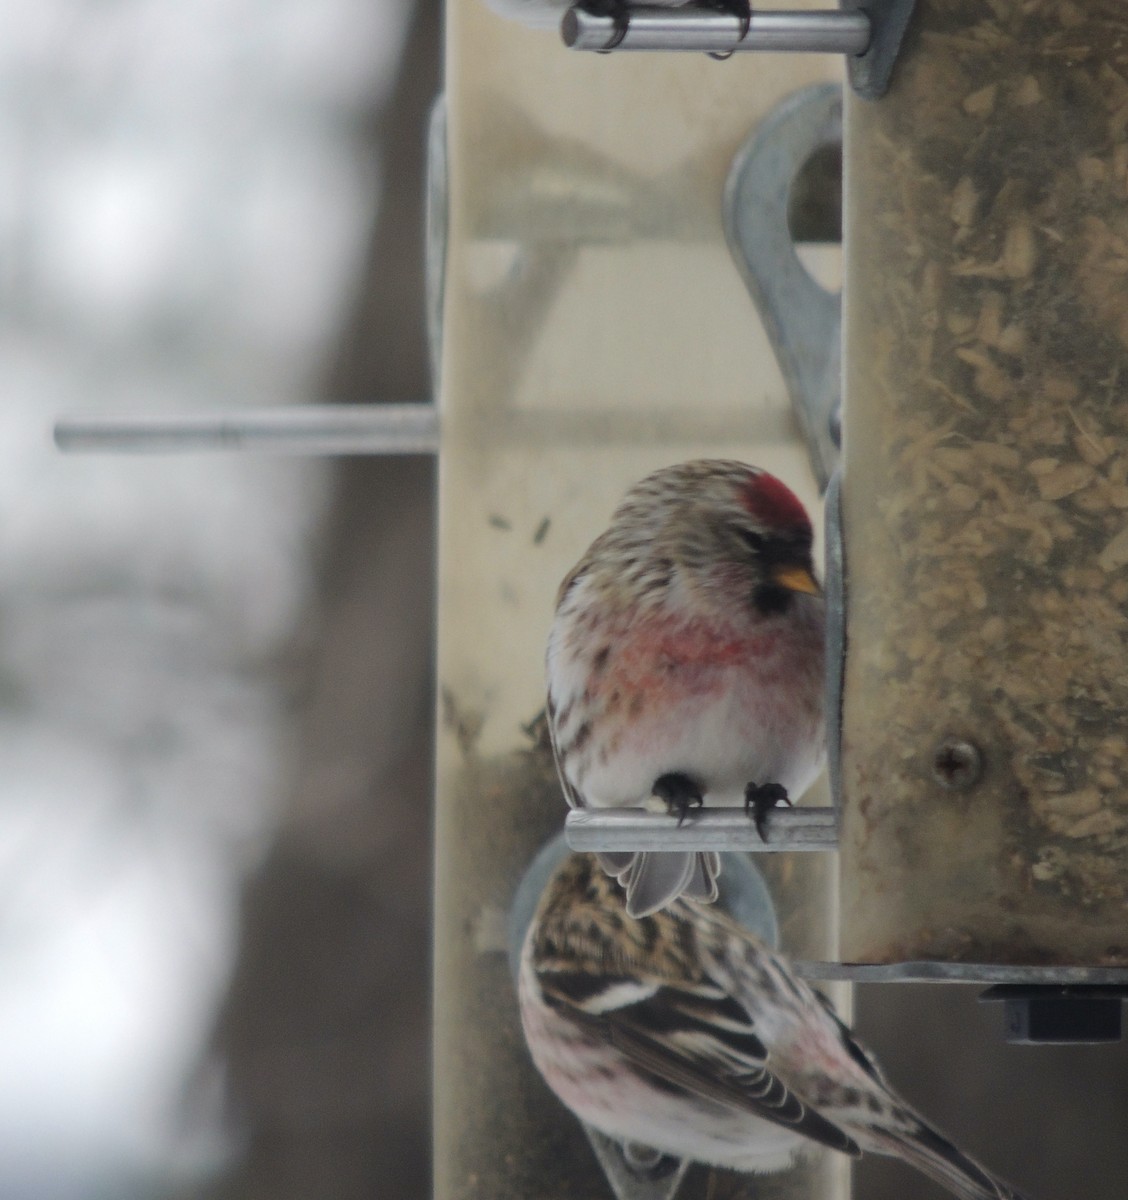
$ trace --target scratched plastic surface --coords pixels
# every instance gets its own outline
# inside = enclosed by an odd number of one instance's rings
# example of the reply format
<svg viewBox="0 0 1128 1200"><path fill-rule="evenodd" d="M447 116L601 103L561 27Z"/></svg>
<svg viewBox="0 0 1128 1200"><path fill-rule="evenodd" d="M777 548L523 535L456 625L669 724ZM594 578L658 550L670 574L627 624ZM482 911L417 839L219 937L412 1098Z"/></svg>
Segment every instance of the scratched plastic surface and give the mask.
<svg viewBox="0 0 1128 1200"><path fill-rule="evenodd" d="M438 761L435 1015L436 1197L441 1200L601 1200L612 1195L577 1123L540 1081L525 1051L505 956L505 912L525 867L567 812L543 745L524 729L543 706L543 650L558 581L601 528L628 485L660 465L700 455L741 456L781 474L814 506L818 500L771 352L725 244L721 222L722 185L736 148L778 98L809 83L840 75L834 60L780 56L722 62L687 56L617 58L568 52L554 32L537 32L498 18L477 0L456 0L448 15L451 201L443 363L438 676L442 699ZM834 885L829 857L769 855L786 949L815 959L833 953L827 935ZM741 1176L694 1167L678 1195L781 1200L841 1200L849 1194L844 1159L828 1156L813 1166L752 1184Z"/></svg>
<svg viewBox="0 0 1128 1200"><path fill-rule="evenodd" d="M850 589L844 747L843 956L864 962L928 959L1034 964L1127 965L1128 937L1128 428L1122 383L1128 376L1128 147L1128 38L1120 0L993 5L919 0L915 26L888 97L877 105L847 102L846 451L843 489ZM933 758L946 736L976 744L983 772L971 787L949 789L934 779Z"/></svg>

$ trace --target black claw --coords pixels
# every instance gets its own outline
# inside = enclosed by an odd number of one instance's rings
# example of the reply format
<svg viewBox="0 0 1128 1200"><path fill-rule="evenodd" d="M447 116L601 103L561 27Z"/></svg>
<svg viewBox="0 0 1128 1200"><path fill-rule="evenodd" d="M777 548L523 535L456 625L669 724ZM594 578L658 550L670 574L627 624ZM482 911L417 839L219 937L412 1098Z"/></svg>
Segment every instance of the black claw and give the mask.
<svg viewBox="0 0 1128 1200"><path fill-rule="evenodd" d="M598 52L607 53L617 48L623 41L629 29L630 21L630 8L628 0L582 0L579 7L594 16L609 17L613 20L614 30L610 39Z"/></svg>
<svg viewBox="0 0 1128 1200"><path fill-rule="evenodd" d="M672 815L677 815L679 826L683 823L693 808L700 808L703 804L703 791L694 781L684 774L675 772L665 774L657 779L652 786L652 794L666 802L668 812Z"/></svg>
<svg viewBox="0 0 1128 1200"><path fill-rule="evenodd" d="M737 45L742 42L749 32L752 13L750 0L714 0L710 6L718 10L738 17L740 24L740 30ZM718 61L725 61L733 55L734 49L724 52L713 52L708 56Z"/></svg>
<svg viewBox="0 0 1128 1200"><path fill-rule="evenodd" d="M612 36L599 53L608 53L618 47L623 41L629 29L630 21L629 11L624 4L614 15L614 32Z"/></svg>
<svg viewBox="0 0 1128 1200"><path fill-rule="evenodd" d="M784 804L790 807L792 803L786 788L777 783L760 784L750 783L745 788L745 811L751 811L756 828L763 842L767 841L765 821L767 814L780 804Z"/></svg>

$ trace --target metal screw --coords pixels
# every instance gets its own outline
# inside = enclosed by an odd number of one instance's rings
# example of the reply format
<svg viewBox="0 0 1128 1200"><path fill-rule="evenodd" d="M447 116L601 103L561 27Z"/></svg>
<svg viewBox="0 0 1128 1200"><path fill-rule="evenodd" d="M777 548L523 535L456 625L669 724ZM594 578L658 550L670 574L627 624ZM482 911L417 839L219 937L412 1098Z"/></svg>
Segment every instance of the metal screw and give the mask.
<svg viewBox="0 0 1128 1200"><path fill-rule="evenodd" d="M964 790L973 786L980 777L982 770L982 755L975 745L965 740L948 737L939 744L933 755L932 772L936 781L946 788L954 790Z"/></svg>

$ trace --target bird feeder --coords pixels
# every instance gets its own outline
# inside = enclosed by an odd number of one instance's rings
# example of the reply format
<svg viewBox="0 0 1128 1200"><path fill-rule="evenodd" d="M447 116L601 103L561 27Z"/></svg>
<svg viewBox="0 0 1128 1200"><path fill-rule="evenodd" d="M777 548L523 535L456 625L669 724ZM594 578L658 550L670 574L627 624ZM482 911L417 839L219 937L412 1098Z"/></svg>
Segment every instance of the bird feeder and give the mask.
<svg viewBox="0 0 1128 1200"><path fill-rule="evenodd" d="M845 99L845 430L841 514L847 578L846 644L841 763L842 954L848 961L870 964L947 963L950 976L1017 982L1123 983L1128 962L1128 410L1128 16L1119 0L1008 5L921 0L889 91L876 106Z"/></svg>

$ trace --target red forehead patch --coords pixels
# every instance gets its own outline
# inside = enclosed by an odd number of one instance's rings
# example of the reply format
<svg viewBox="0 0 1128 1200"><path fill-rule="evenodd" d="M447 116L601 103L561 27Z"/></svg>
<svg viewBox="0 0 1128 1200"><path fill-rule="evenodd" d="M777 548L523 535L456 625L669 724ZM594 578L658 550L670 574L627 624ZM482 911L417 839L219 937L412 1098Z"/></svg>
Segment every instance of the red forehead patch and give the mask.
<svg viewBox="0 0 1128 1200"><path fill-rule="evenodd" d="M741 500L745 508L755 517L767 526L778 529L810 528L810 522L804 506L789 488L772 475L764 472L751 477L741 489Z"/></svg>

